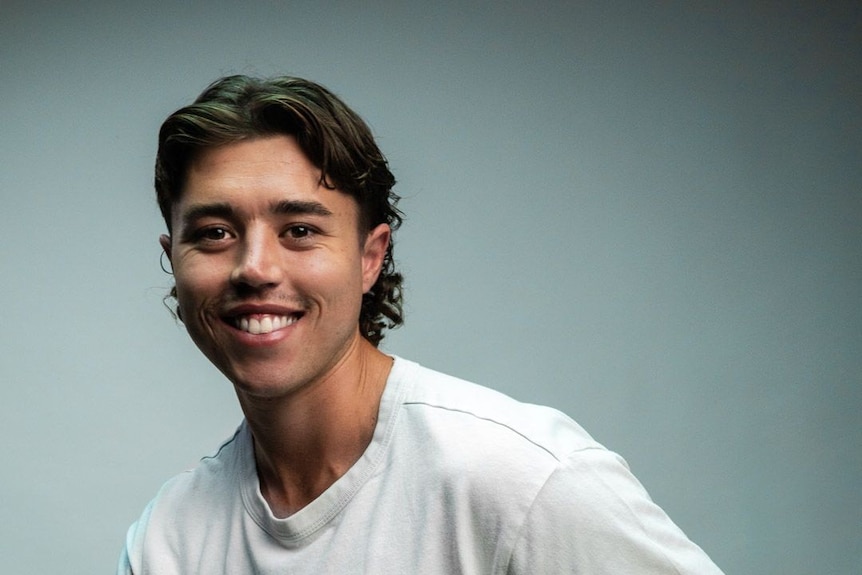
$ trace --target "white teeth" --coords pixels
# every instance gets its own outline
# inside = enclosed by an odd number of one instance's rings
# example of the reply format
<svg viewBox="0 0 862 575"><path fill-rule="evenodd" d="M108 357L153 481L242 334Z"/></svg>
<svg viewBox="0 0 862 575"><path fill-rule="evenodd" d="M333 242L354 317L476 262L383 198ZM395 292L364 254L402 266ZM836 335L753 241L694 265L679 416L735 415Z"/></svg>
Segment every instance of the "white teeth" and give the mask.
<svg viewBox="0 0 862 575"><path fill-rule="evenodd" d="M295 316L282 316L264 315L260 317L240 317L235 320L236 327L243 331L256 335L261 334L266 334L285 327L294 323L298 318Z"/></svg>
<svg viewBox="0 0 862 575"><path fill-rule="evenodd" d="M260 321L255 318L251 318L249 321L249 332L253 334L261 334L261 328Z"/></svg>

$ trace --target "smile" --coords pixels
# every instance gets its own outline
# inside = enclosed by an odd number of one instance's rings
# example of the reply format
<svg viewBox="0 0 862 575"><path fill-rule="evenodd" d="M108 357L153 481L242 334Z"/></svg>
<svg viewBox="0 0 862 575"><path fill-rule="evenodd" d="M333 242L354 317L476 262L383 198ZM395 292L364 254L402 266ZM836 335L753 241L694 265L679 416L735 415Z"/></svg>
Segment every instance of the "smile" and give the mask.
<svg viewBox="0 0 862 575"><path fill-rule="evenodd" d="M233 325L240 330L255 335L270 333L277 330L282 329L295 323L299 320L300 315L283 315L255 314L246 316L239 316L232 319Z"/></svg>

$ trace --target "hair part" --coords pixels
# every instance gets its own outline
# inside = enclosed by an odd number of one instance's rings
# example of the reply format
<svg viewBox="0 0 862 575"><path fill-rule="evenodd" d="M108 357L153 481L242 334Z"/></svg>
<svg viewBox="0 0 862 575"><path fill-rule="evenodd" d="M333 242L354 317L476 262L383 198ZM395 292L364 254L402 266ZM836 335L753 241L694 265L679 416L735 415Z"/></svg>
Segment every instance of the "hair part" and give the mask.
<svg viewBox="0 0 862 575"><path fill-rule="evenodd" d="M263 79L235 75L222 78L212 84L191 104L172 113L161 126L155 168L155 187L158 204L170 234L172 230L172 211L182 194L191 161L203 150L252 138L283 134L293 136L304 153L321 172L320 185L351 195L358 203L360 231L365 234L384 222L394 231L400 227L404 215L396 208L400 197L392 191L396 181L367 124L340 99L321 85L295 77ZM360 333L376 347L383 338L385 329L403 325L402 285L404 277L396 270L393 254L394 239L390 239L377 281L363 296L359 320ZM176 298L175 285L167 298ZM173 312L181 320L180 309Z"/></svg>

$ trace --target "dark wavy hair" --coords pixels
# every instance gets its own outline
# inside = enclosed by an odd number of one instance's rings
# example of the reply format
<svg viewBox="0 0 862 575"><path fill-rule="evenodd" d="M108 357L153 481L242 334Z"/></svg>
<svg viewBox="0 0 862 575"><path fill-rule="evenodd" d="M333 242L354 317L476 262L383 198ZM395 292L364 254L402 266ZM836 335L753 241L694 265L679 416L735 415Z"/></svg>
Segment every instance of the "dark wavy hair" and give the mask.
<svg viewBox="0 0 862 575"><path fill-rule="evenodd" d="M394 232L402 223L403 215L397 208L399 196L393 192L395 180L366 123L342 101L321 85L295 77L280 77L264 79L235 75L222 78L213 83L191 104L172 113L161 126L155 168L155 188L159 206L170 233L172 209L182 194L190 162L201 150L256 137L284 134L293 136L310 161L321 171L321 185L352 195L358 203L361 229L367 232L382 223L388 223ZM363 295L359 324L362 336L377 346L384 336L383 330L403 324L402 289L403 276L396 271L393 256L394 241L390 240L379 277L369 292ZM175 285L168 297L177 297Z"/></svg>

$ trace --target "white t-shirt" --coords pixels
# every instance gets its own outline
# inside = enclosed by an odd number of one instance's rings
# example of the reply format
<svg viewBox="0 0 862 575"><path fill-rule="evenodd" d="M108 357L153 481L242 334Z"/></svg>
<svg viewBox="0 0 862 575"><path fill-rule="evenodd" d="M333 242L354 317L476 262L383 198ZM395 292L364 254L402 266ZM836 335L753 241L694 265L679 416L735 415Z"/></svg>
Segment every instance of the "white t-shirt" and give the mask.
<svg viewBox="0 0 862 575"><path fill-rule="evenodd" d="M378 422L370 445L349 471L309 505L287 518L275 518L260 492L250 432L245 422L214 456L203 459L197 468L169 480L130 529L117 573L175 575L204 574L440 574L661 573L706 575L722 573L698 547L690 541L652 501L621 458L599 445L578 424L554 409L520 403L498 392L426 369L410 361L396 358L381 400Z"/></svg>

